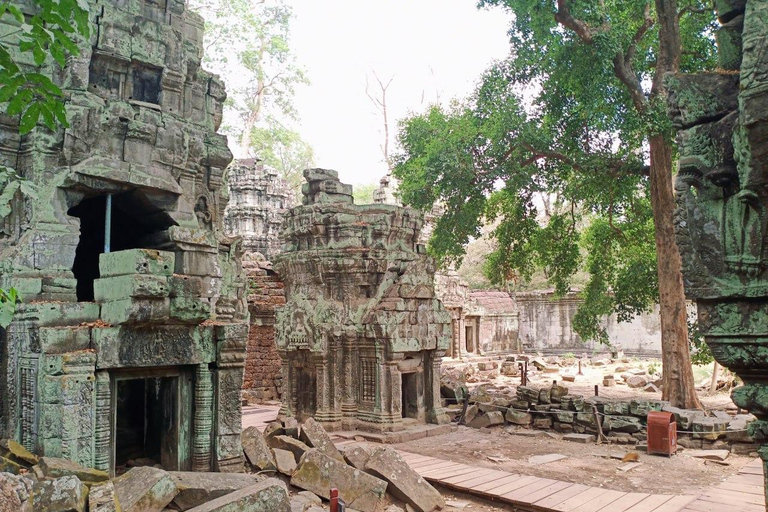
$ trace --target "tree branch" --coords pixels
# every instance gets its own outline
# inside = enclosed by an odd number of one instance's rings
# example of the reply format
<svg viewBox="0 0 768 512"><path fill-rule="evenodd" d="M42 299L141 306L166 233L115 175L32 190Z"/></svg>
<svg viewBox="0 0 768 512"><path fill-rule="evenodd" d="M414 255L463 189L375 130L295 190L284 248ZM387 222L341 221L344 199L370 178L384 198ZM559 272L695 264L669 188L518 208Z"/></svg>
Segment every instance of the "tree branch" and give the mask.
<svg viewBox="0 0 768 512"><path fill-rule="evenodd" d="M588 44L592 44L594 37L594 31L586 22L574 18L570 11L567 0L557 0L558 11L555 15L555 20L562 25L576 33L579 38L584 42Z"/></svg>

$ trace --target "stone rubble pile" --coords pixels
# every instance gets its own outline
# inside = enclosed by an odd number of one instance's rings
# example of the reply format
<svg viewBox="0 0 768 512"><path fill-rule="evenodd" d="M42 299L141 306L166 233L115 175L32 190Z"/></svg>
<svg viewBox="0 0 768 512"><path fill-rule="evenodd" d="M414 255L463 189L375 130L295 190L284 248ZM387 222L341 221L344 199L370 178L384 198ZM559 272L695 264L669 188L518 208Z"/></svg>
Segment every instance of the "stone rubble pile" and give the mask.
<svg viewBox="0 0 768 512"><path fill-rule="evenodd" d="M745 414L731 415L724 411L714 411L709 414L699 410L686 410L673 407L667 401L638 399L625 400L570 394L568 388L558 383L547 387L520 386L516 389L508 388L504 390L494 389L490 386L479 386L470 394L469 403L463 421L469 427L484 428L502 425L555 431L564 434L598 435L598 418L601 423L602 431L609 441L618 444L633 444L641 448L647 439L647 416L649 411L664 411L674 414L677 424L679 445L685 448L698 449L728 449L737 454L749 454L756 451L759 447L747 432L747 425L754 420L753 416ZM462 407L461 403L446 407L456 422L460 419ZM571 436L580 441L584 436ZM599 412L596 418L594 408Z"/></svg>
<svg viewBox="0 0 768 512"><path fill-rule="evenodd" d="M346 444L340 452L322 426L311 418L299 426L294 419L288 418L281 422L274 422L268 425L263 433L253 426L242 432L242 442L247 461L253 471L276 475L292 487L303 490L291 499L291 512L311 512L323 510L321 502L330 498L330 489L335 487L347 505L347 510L356 510L360 512L376 512L384 509L429 512L442 509L445 505L442 496L407 464L392 447L357 443ZM399 508L393 501L402 503L405 507Z"/></svg>

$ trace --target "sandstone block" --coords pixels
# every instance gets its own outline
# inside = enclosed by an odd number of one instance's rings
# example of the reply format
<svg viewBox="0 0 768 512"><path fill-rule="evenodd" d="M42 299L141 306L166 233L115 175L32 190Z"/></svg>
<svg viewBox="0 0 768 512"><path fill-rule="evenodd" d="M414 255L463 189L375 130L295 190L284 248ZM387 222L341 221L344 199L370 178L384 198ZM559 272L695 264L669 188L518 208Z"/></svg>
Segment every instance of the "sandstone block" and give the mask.
<svg viewBox="0 0 768 512"><path fill-rule="evenodd" d="M430 512L444 507L445 503L441 495L422 477L415 472L400 456L394 449L388 447L374 453L365 467L368 471L390 483L387 490L397 498L405 502L421 512ZM501 412L495 412L500 416Z"/></svg>
<svg viewBox="0 0 768 512"><path fill-rule="evenodd" d="M88 491L87 487L75 476L70 475L50 480L41 481L35 484L32 489L32 509L35 511L48 512L85 512L86 508Z"/></svg>
<svg viewBox="0 0 768 512"><path fill-rule="evenodd" d="M331 440L324 428L312 418L308 418L302 426L299 439L310 447L315 448L330 457L343 462L344 458Z"/></svg>
<svg viewBox="0 0 768 512"><path fill-rule="evenodd" d="M280 449L288 451L292 453L297 463L306 452L310 450L310 447L298 440L285 435L280 435L268 439L267 441L270 447L274 449Z"/></svg>
<svg viewBox="0 0 768 512"><path fill-rule="evenodd" d="M99 483L109 480L109 476L106 472L94 469L86 468L69 459L48 457L42 457L39 461L39 466L42 473L46 478L56 478L73 475L78 477L79 480L86 484Z"/></svg>
<svg viewBox="0 0 768 512"><path fill-rule="evenodd" d="M181 511L185 511L203 504L233 492L259 483L262 478L256 475L225 473L195 472L169 472L179 490L172 502L173 507Z"/></svg>
<svg viewBox="0 0 768 512"><path fill-rule="evenodd" d="M329 457L314 449L309 449L301 459L297 470L291 479L291 485L310 491L326 499L330 499L330 487L338 488L340 496L347 504L350 509L354 509L364 512L376 512L387 490L387 483L377 478Z"/></svg>
<svg viewBox="0 0 768 512"><path fill-rule="evenodd" d="M272 470L276 467L274 458L266 441L259 430L254 425L245 429L241 435L241 440L244 453L251 465L260 470Z"/></svg>
<svg viewBox="0 0 768 512"><path fill-rule="evenodd" d="M163 298L168 297L170 291L167 277L149 274L137 274L102 278L94 280L94 297L97 302L101 302L117 300L129 298Z"/></svg>
<svg viewBox="0 0 768 512"><path fill-rule="evenodd" d="M277 479L269 478L257 484L229 493L214 500L191 509L189 512L291 512L289 497L285 484Z"/></svg>
<svg viewBox="0 0 768 512"><path fill-rule="evenodd" d="M595 442L596 439L594 435L573 433L574 434L567 434L563 436L563 440L568 441L576 442L585 444L588 443Z"/></svg>
<svg viewBox="0 0 768 512"><path fill-rule="evenodd" d="M607 432L617 432L634 433L642 430L643 426L639 419L637 418L625 416L607 416L603 421L603 430Z"/></svg>
<svg viewBox="0 0 768 512"><path fill-rule="evenodd" d="M39 459L38 457L30 452L20 444L17 442L11 439L0 441L0 456L24 466L30 467L38 463Z"/></svg>
<svg viewBox="0 0 768 512"><path fill-rule="evenodd" d="M532 415L526 412L516 411L511 409L506 412L505 419L511 424L527 426L531 424L533 420Z"/></svg>
<svg viewBox="0 0 768 512"><path fill-rule="evenodd" d="M277 469L279 472L288 476L292 476L297 467L296 461L292 452L281 449L273 449Z"/></svg>
<svg viewBox="0 0 768 512"><path fill-rule="evenodd" d="M633 375L626 379L627 385L631 388L641 388L647 385L648 383L647 379L643 376Z"/></svg>
<svg viewBox="0 0 768 512"><path fill-rule="evenodd" d="M161 276L169 276L173 274L175 263L175 254L171 252L146 249L132 249L99 254L99 269L101 278L139 274L151 274Z"/></svg>
<svg viewBox="0 0 768 512"><path fill-rule="evenodd" d="M497 425L500 425L504 423L504 418L503 414L499 411L491 411L487 413L479 416L478 416L471 421L467 426L474 428L484 428Z"/></svg>
<svg viewBox="0 0 768 512"><path fill-rule="evenodd" d="M162 512L173 500L180 490L169 473L163 470L151 467L135 467L123 475L113 480L116 495L122 507L122 512Z"/></svg>
<svg viewBox="0 0 768 512"><path fill-rule="evenodd" d="M0 472L0 512L20 512L28 503L34 484L33 480L24 476L19 476L4 472Z"/></svg>
<svg viewBox="0 0 768 512"><path fill-rule="evenodd" d="M88 512L119 512L122 510L115 492L114 484L110 481L100 484L91 486L88 496L89 505Z"/></svg>
<svg viewBox="0 0 768 512"><path fill-rule="evenodd" d="M344 457L347 463L357 469L364 470L367 463L370 459L373 453L373 449L368 444L362 443L354 443L356 444L346 445L344 452Z"/></svg>

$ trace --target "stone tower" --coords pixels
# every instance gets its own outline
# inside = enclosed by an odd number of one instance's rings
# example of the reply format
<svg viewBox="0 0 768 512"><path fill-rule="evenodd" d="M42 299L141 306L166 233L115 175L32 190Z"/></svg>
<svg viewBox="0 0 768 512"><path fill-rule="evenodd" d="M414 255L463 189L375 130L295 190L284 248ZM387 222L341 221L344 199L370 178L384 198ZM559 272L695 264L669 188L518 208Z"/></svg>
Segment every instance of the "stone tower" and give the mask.
<svg viewBox="0 0 768 512"><path fill-rule="evenodd" d="M226 208L224 221L227 234L241 237L244 251L260 253L270 260L280 251L279 234L283 213L294 204L294 195L288 183L279 177L276 171L265 168L262 162L257 159L236 160L228 169L229 202Z"/></svg>
<svg viewBox="0 0 768 512"><path fill-rule="evenodd" d="M341 184L335 171L312 169L304 172L307 182L303 188L303 205L288 211L282 232L283 250L275 260L275 268L284 281L287 304L277 312L277 344L283 364L283 414L303 419L312 416L329 428L357 428L373 431L397 431L409 420L439 424L447 420L441 408L439 385L441 360L450 340L450 317L434 295L434 264L418 241L423 222L421 214L411 209L390 205L353 205L351 186Z"/></svg>
<svg viewBox="0 0 768 512"><path fill-rule="evenodd" d="M224 235L222 221L226 201L221 176L232 159L225 136L218 133L225 94L221 80L201 69L203 19L188 11L184 0L89 0L93 35L63 70L47 65L41 69L64 89L69 127L51 132L42 127L19 137L16 118L0 117L0 163L14 168L37 187L39 199L16 196L10 216L0 220L0 286L18 288L24 300L7 332L0 333L0 437L12 437L37 454L68 458L90 467L113 471L131 458L148 457L169 469L237 471L243 469L240 441L240 392L245 342L248 330L242 271L236 246Z"/></svg>

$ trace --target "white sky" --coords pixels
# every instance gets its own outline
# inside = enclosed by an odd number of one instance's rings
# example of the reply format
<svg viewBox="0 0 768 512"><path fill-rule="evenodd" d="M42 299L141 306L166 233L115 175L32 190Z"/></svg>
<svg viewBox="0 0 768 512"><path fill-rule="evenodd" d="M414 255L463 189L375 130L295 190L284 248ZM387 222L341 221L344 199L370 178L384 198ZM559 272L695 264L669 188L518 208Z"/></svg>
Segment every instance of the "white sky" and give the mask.
<svg viewBox="0 0 768 512"><path fill-rule="evenodd" d="M294 103L301 118L297 127L303 138L314 147L318 166L339 170L341 181L352 184L377 182L386 171L380 148L383 138L382 120L365 94L366 72L371 77L372 93L379 88L371 74L374 70L384 82L394 77L387 95L391 134L390 155L393 151L397 120L407 115L409 111L421 111L439 95L441 103L470 94L479 75L495 60L505 58L509 48L507 36L509 17L502 9L478 11L473 0L290 0L295 16L291 26L291 45L299 62L307 71L312 85L298 89Z"/></svg>

